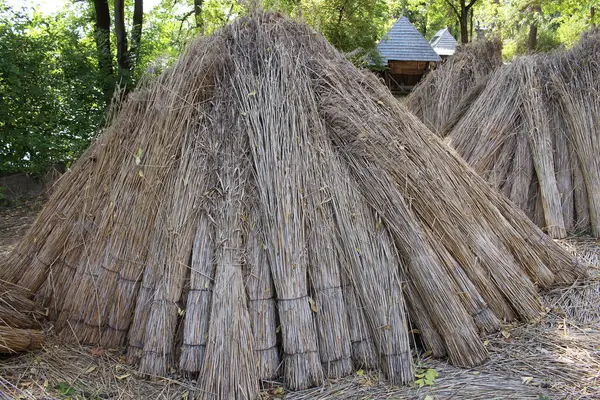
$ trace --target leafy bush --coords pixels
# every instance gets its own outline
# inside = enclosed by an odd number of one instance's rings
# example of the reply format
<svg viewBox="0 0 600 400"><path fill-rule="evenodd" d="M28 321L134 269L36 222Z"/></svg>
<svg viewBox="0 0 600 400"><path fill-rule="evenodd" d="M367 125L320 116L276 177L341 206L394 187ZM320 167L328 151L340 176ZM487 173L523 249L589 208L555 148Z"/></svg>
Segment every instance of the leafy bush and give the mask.
<svg viewBox="0 0 600 400"><path fill-rule="evenodd" d="M20 11L9 8L0 1L0 104L0 173L26 172L41 175L49 166L62 162L67 163L77 157L95 133L104 113L101 91L98 87L99 78L97 73L94 42L85 30L86 24L81 20L85 17L65 13L50 17L26 10Z"/></svg>

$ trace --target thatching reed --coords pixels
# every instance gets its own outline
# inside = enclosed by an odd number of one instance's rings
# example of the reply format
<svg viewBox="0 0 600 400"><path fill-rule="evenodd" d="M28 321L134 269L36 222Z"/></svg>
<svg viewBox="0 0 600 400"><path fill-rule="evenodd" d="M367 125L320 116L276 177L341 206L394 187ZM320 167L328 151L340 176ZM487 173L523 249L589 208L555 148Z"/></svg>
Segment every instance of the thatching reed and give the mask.
<svg viewBox="0 0 600 400"><path fill-rule="evenodd" d="M28 299L26 291L16 286L0 281L0 353L12 353L39 348L44 343L44 336L39 322L44 316L32 300Z"/></svg>
<svg viewBox="0 0 600 400"><path fill-rule="evenodd" d="M275 15L256 12L205 38L198 39L169 71L129 96L110 127L63 177L36 221L1 270L2 277L29 289L47 309L61 338L106 347L127 346L128 359L147 374L162 375L174 368L197 375L200 398L258 398L260 381L279 376L292 391L320 384L325 377L343 377L358 368L379 368L392 383L408 383L414 376L410 331L420 330L425 346L459 366L474 366L487 360L487 351L477 333L495 331L503 320L539 318L543 308L536 289L573 281L584 273L574 258L547 237L517 209L493 190L419 121L405 110L374 75L357 69L308 26Z"/></svg>
<svg viewBox="0 0 600 400"><path fill-rule="evenodd" d="M406 100L406 104L410 111L418 117L433 132L443 136L443 132L450 129L479 95L493 72L502 65L501 49L502 45L499 38L487 41L481 40L459 46L456 53L435 70L429 73L411 92Z"/></svg>
<svg viewBox="0 0 600 400"><path fill-rule="evenodd" d="M452 145L467 162L496 189L504 193L537 224L555 238L563 238L569 233L591 232L594 236L600 235L600 101L600 34L588 34L572 50L562 53L521 57L496 72L480 95L450 133Z"/></svg>

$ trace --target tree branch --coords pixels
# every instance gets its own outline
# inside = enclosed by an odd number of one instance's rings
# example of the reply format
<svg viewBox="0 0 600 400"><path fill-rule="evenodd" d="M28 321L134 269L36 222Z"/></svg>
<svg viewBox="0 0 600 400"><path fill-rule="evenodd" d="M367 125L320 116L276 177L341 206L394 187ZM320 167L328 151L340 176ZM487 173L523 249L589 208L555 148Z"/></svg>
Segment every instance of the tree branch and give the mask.
<svg viewBox="0 0 600 400"><path fill-rule="evenodd" d="M180 38L182 30L183 24L191 15L195 13L195 9L192 9L192 10L185 14L180 20L180 25L177 36L177 42L180 42Z"/></svg>
<svg viewBox="0 0 600 400"><path fill-rule="evenodd" d="M468 10L479 0L471 0L467 6L466 7L467 11Z"/></svg>
<svg viewBox="0 0 600 400"><path fill-rule="evenodd" d="M460 14L454 4L449 0L444 0L453 10L455 14L456 14L459 18Z"/></svg>
<svg viewBox="0 0 600 400"><path fill-rule="evenodd" d="M117 59L119 71L119 78L123 78L123 74L127 74L130 69L130 66L128 53L127 36L125 28L124 9L124 0L115 0L114 3L115 32L117 41Z"/></svg>
<svg viewBox="0 0 600 400"><path fill-rule="evenodd" d="M131 39L129 55L130 59L130 66L132 73L137 64L139 57L141 37L142 33L143 15L143 0L135 0L134 5L133 24L131 34Z"/></svg>

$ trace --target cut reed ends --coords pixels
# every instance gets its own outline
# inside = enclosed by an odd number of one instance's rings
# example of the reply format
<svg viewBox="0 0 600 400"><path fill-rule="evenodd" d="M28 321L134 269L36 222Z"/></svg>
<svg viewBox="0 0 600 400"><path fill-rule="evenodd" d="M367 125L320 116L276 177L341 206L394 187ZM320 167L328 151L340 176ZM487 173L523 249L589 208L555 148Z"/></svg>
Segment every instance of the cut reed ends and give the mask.
<svg viewBox="0 0 600 400"><path fill-rule="evenodd" d="M40 348L44 341L44 335L40 328L40 322L44 316L35 303L29 299L27 291L22 288L15 286L0 280L0 353L13 353Z"/></svg>
<svg viewBox="0 0 600 400"><path fill-rule="evenodd" d="M486 183L402 107L373 75L356 69L323 38L305 25L269 13L253 12L207 38L197 39L177 63L152 83L129 95L113 122L65 176L37 220L0 272L1 277L31 290L50 310L60 336L89 343L128 347L129 361L138 362L143 373L162 374L174 367L200 376L201 398L259 398L259 380L282 376L288 388L299 389L321 384L325 377L341 377L358 368L379 368L394 383L406 383L414 379L411 339L420 329L425 347L461 366L484 363L488 355L477 331L494 331L502 320L537 318L543 310L534 286L552 286L557 276L577 278L583 270L554 242L532 239L545 236L514 207L491 194Z"/></svg>

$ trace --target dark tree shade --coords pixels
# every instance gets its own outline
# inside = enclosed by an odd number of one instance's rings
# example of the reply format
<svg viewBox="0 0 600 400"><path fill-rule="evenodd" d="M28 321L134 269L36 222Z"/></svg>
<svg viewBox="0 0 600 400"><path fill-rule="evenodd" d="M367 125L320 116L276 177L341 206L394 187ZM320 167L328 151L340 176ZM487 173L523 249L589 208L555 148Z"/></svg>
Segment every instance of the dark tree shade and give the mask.
<svg viewBox="0 0 600 400"><path fill-rule="evenodd" d="M112 97L114 87L112 57L110 39L110 16L108 0L94 0L95 18L95 36L98 58L98 66L101 73L101 84L106 102L109 103Z"/></svg>

